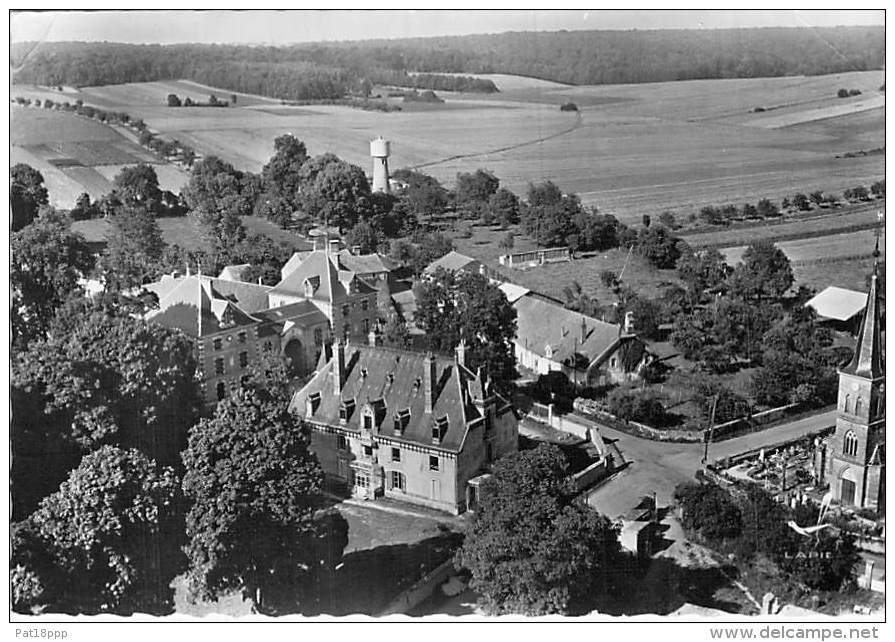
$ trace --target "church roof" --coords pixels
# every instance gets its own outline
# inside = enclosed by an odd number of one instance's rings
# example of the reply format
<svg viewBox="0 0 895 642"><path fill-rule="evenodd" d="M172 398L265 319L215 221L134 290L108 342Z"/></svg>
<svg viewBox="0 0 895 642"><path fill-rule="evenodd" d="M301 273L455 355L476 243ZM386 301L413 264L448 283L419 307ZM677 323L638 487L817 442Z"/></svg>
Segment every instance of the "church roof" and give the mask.
<svg viewBox="0 0 895 642"><path fill-rule="evenodd" d="M871 286L857 338L857 343L853 359L842 371L843 373L874 379L883 377L885 373L882 334L881 308L879 298L878 278L875 270L871 280Z"/></svg>

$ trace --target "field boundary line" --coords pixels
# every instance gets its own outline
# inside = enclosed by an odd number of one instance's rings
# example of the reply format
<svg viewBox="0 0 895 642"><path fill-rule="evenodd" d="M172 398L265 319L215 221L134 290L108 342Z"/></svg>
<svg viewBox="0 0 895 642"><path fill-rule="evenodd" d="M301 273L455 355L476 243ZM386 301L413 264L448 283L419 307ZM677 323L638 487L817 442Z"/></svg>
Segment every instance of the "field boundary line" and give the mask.
<svg viewBox="0 0 895 642"><path fill-rule="evenodd" d="M515 144L501 148L476 153L455 155L438 160L425 163L413 166L411 169L416 170L446 163L456 160L468 159L495 154L502 153L541 143L565 135L574 131L582 125L582 119L580 111L576 115L576 121L574 125L566 129L547 136L524 142Z"/></svg>

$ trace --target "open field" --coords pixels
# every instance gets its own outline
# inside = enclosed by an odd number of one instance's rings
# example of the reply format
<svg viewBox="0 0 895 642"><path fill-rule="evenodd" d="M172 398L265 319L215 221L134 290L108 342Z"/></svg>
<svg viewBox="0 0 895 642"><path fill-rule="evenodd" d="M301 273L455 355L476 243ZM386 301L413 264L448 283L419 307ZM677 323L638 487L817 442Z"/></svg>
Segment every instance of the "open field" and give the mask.
<svg viewBox="0 0 895 642"><path fill-rule="evenodd" d="M756 240L766 239L777 240L794 240L798 238L808 238L840 232L856 231L855 227L872 227L878 224L877 211L885 211L885 200L881 200L836 210L818 210L814 212L783 217L777 221L768 221L756 224L735 224L726 228L721 227L689 234L686 230L681 230L677 233L692 247L703 247L707 246L728 247L744 245Z"/></svg>
<svg viewBox="0 0 895 642"><path fill-rule="evenodd" d="M126 166L146 162L153 164L163 189L179 192L187 181L187 174L171 164L160 162L158 158L112 128L96 121L67 112L11 106L10 164L26 163L39 170L44 177L52 205L62 208L71 208L80 194L87 192L93 200L112 190L114 177Z"/></svg>
<svg viewBox="0 0 895 642"><path fill-rule="evenodd" d="M856 232L829 235L820 237L779 242L777 246L784 251L792 262L829 260L841 257L864 256L870 256L874 248L875 236L875 230L870 229ZM722 252L727 258L728 262L732 265L740 261L747 246L724 248ZM885 255L885 229L880 235L880 250Z"/></svg>
<svg viewBox="0 0 895 642"><path fill-rule="evenodd" d="M163 104L167 93L187 94L190 87L203 99L212 91L226 98L230 93L181 81L83 88L76 94L87 103L125 111L143 119L155 130L193 145L199 152L216 154L241 168L256 171L270 158L275 137L288 131L305 141L312 155L328 151L368 168L368 140L380 134L392 141L391 167L420 166L450 186L458 172L486 166L502 179L503 184L522 194L529 182L550 179L565 190L580 193L582 200L629 222L668 209L684 216L706 204L754 201L764 196L778 201L794 191L835 191L880 179L884 173L884 157L835 158L839 154L884 146L884 96L877 91L885 79L882 71L873 71L823 76L689 81L644 84L571 87L528 78L492 77L503 91L495 95L438 93L447 100L444 107L388 113L362 111L341 106L305 105L291 112L242 100L229 109L168 108ZM861 89L863 95L847 99L836 98L837 89ZM560 112L558 106L569 99L579 104L579 113ZM461 100L468 109L448 108ZM776 129L768 129L768 118L776 119ZM28 93L13 86L12 95Z"/></svg>

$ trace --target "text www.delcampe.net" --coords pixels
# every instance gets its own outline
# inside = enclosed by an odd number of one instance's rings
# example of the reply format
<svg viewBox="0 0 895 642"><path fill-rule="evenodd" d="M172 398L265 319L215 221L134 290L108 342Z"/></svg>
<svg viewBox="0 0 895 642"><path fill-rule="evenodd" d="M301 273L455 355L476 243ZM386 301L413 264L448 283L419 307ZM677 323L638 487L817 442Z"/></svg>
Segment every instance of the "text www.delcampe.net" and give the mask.
<svg viewBox="0 0 895 642"><path fill-rule="evenodd" d="M769 625L762 627L714 627L710 629L710 638L715 639L810 639L824 641L834 639L879 639L878 627L859 627L815 626L809 627L789 625Z"/></svg>

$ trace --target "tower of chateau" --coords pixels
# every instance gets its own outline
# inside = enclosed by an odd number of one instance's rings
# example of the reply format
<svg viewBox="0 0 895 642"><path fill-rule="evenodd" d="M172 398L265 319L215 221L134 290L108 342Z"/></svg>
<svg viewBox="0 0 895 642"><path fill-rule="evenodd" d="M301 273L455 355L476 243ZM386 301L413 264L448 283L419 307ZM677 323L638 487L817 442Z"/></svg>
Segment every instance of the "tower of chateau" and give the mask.
<svg viewBox="0 0 895 642"><path fill-rule="evenodd" d="M875 265L867 301L857 340L855 353L850 363L839 371L838 408L835 433L827 442L826 456L823 468L823 476L836 500L842 505L877 509L885 506L885 377L880 298L877 270Z"/></svg>

